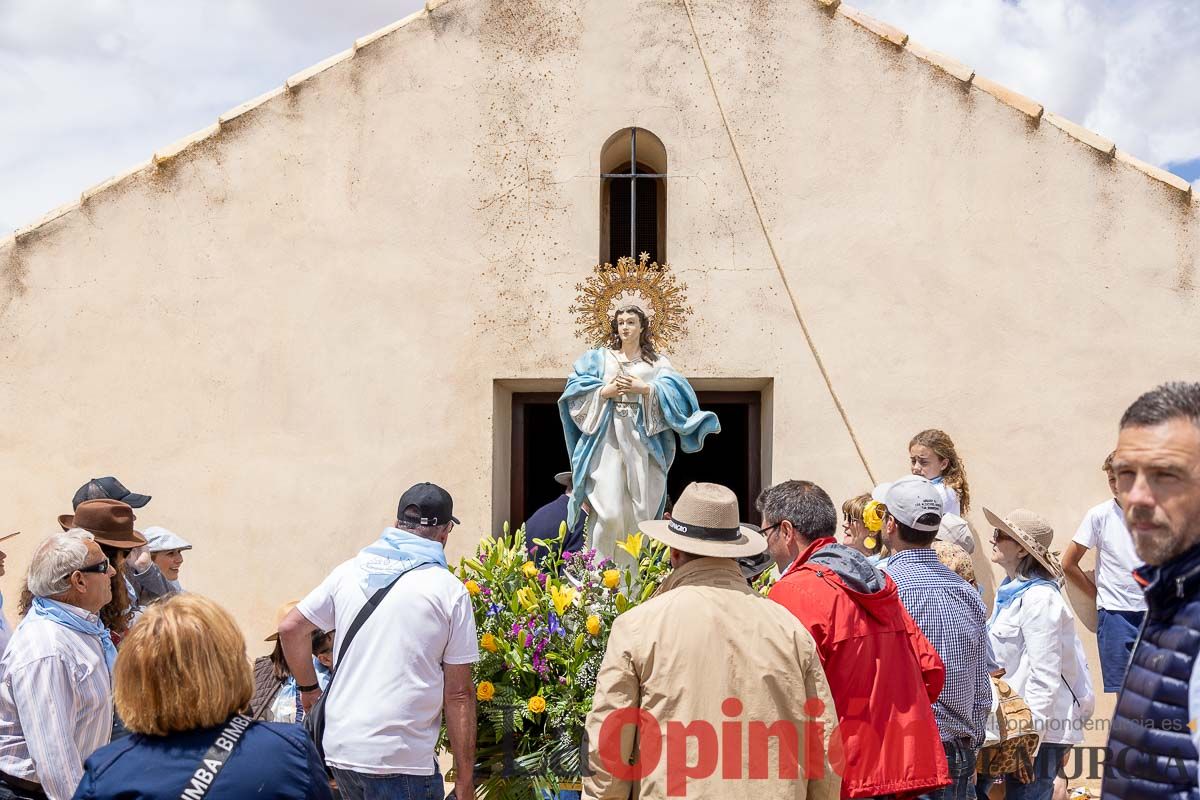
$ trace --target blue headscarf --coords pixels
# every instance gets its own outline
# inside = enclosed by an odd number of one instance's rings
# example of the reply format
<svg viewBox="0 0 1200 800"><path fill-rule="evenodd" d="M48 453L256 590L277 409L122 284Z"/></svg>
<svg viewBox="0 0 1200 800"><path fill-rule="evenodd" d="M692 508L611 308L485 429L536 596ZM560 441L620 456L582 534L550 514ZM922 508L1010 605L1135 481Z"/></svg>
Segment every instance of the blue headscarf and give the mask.
<svg viewBox="0 0 1200 800"><path fill-rule="evenodd" d="M99 620L93 621L84 618L66 608L64 604L44 597L35 597L30 608L30 617L38 617L50 620L65 627L83 634L97 637L100 641L108 669L111 674L117 655L117 651L109 631Z"/></svg>

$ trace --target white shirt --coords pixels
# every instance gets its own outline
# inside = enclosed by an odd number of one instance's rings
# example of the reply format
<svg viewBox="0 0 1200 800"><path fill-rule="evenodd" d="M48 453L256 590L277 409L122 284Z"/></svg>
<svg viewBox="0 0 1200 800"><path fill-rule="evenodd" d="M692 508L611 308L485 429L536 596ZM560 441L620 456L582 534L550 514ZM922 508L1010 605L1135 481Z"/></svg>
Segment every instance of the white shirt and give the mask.
<svg viewBox="0 0 1200 800"><path fill-rule="evenodd" d="M1136 554L1131 535L1126 526L1123 512L1115 500L1109 500L1090 509L1083 519L1073 539L1075 543L1096 551L1095 583L1097 588L1097 608L1113 611L1145 611L1146 605L1142 589L1132 576L1132 571L1143 564Z"/></svg>
<svg viewBox="0 0 1200 800"><path fill-rule="evenodd" d="M1094 711L1095 699L1085 654L1075 629L1074 617L1058 589L1040 584L1029 589L997 614L988 627L988 638L997 662L1006 672L1004 679L1014 691L1026 700L1033 715L1034 723L1043 743L1074 744L1082 742L1084 727Z"/></svg>
<svg viewBox="0 0 1200 800"><path fill-rule="evenodd" d="M956 490L946 484L941 479L933 484L942 498L943 506L943 514L950 514L961 515L961 506L960 499Z"/></svg>
<svg viewBox="0 0 1200 800"><path fill-rule="evenodd" d="M51 800L70 800L82 776L84 759L110 740L113 724L111 681L101 644L96 637L72 630L48 619L30 615L18 626L0 663L0 771L17 778L38 783ZM95 615L67 606L84 618L96 621Z"/></svg>
<svg viewBox="0 0 1200 800"><path fill-rule="evenodd" d="M342 663L335 663L336 675L326 701L325 754L329 766L369 774L434 775L435 746L441 723L444 683L443 664L468 664L479 660L475 621L469 596L462 582L446 569L431 564L405 574L355 636ZM340 565L296 607L301 614L323 631L336 630L333 653L340 652L343 636L367 600L360 582L363 573L352 559Z"/></svg>

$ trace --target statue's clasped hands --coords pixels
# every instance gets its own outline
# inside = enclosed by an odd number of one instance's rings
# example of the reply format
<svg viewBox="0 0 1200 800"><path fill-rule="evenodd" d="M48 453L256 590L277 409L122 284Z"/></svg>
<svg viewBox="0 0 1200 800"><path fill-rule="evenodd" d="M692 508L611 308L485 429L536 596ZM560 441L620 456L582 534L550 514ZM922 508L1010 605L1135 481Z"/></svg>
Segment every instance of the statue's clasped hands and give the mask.
<svg viewBox="0 0 1200 800"><path fill-rule="evenodd" d="M619 375L603 388L601 396L609 399L624 394L648 395L650 391L650 385L636 377L628 375Z"/></svg>

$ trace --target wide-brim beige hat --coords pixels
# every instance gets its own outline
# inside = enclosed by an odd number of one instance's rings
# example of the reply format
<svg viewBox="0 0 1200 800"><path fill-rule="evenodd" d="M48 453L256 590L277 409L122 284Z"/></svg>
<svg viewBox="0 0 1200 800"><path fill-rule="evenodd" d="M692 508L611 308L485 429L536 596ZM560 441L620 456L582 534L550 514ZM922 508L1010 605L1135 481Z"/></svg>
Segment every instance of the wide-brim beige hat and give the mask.
<svg viewBox="0 0 1200 800"><path fill-rule="evenodd" d="M279 607L276 612L275 619L274 631L265 637L263 641L269 641L271 642L279 640L278 629L291 610L295 608L299 602L297 599L286 603Z"/></svg>
<svg viewBox="0 0 1200 800"><path fill-rule="evenodd" d="M1009 536L1031 555L1057 579L1063 577L1063 569L1056 555L1049 550L1053 540L1053 529L1049 523L1037 513L1024 509L1016 509L1001 517L984 507L983 512L989 523L1002 532Z"/></svg>
<svg viewBox="0 0 1200 800"><path fill-rule="evenodd" d="M675 503L670 520L649 520L638 523L640 530L659 542L682 552L702 556L737 558L759 554L767 548L766 538L759 532L740 523L737 497L731 490L723 486L709 483L693 483L688 485Z"/></svg>

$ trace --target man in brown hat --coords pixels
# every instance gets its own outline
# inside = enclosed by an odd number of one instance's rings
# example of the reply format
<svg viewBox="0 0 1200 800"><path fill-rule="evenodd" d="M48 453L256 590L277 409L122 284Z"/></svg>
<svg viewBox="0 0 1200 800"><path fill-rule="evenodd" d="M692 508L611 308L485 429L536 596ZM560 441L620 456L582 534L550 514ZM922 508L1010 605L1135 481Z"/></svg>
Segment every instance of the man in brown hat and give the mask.
<svg viewBox="0 0 1200 800"><path fill-rule="evenodd" d="M132 549L146 545L146 539L134 527L135 516L133 510L126 502L109 499L84 501L75 509L75 513L60 515L58 521L64 531L75 528L88 531L116 569L112 576L113 596L108 606L101 610L101 616L105 623L119 639L125 632L133 617L132 608L137 595L126 576L126 563Z"/></svg>
<svg viewBox="0 0 1200 800"><path fill-rule="evenodd" d="M586 719L589 772L584 778L583 797L616 799L697 796L710 799L838 798L842 780L828 765L828 745L836 720L831 694L811 635L786 609L761 597L748 586L735 559L760 553L767 547L762 534L739 524L738 502L732 491L716 484L692 483L674 505L672 519L640 522L641 530L669 547L673 570L652 599L616 618L599 672L592 710Z"/></svg>

